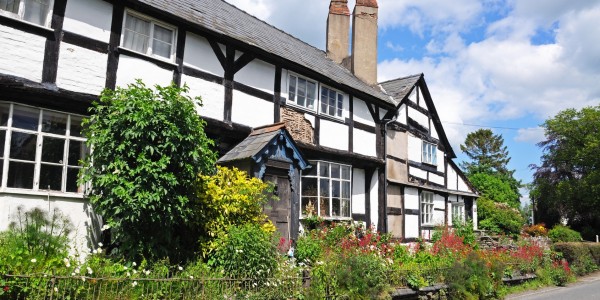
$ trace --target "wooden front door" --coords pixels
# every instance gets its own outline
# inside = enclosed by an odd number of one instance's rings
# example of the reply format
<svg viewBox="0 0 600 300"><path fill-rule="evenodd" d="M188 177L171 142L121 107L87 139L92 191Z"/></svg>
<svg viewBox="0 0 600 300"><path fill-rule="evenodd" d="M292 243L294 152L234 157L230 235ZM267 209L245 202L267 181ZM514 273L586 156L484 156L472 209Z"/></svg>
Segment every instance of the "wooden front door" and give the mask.
<svg viewBox="0 0 600 300"><path fill-rule="evenodd" d="M291 194L290 181L286 170L276 169L268 169L264 176L264 181L273 183L275 187L274 195L277 196L272 199L265 205L263 209L265 213L277 228L277 229L283 238L290 239L291 209L290 210L291 198Z"/></svg>

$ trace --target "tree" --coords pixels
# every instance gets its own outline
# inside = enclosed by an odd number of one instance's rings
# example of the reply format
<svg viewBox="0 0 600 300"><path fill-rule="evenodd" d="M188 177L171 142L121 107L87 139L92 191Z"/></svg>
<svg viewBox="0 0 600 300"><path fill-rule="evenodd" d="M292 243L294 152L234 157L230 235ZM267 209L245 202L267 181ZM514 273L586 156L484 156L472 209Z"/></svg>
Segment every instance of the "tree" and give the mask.
<svg viewBox="0 0 600 300"><path fill-rule="evenodd" d="M197 174L212 174L217 155L211 149L213 142L204 133L205 123L197 114L194 102L186 93L187 87L180 88L173 85L165 87L156 86L154 91L139 81L125 88L106 89L90 110L91 116L84 121L85 131L89 146L94 148L84 165L83 181L91 183L92 188L89 192L89 198L94 208L111 227L112 237L122 254L129 258L137 259L143 257L154 259L170 256L174 261L183 259L196 249L197 236L192 225L197 203L194 199Z"/></svg>
<svg viewBox="0 0 600 300"><path fill-rule="evenodd" d="M580 110L570 109L564 110L541 125L545 128L546 140L538 144L542 149L541 165L532 165L532 169L535 170L533 186L530 197L536 201L536 218L551 226L564 219L575 229L582 231L585 239L600 231L600 156L597 152L600 148L600 106L588 107Z"/></svg>
<svg viewBox="0 0 600 300"><path fill-rule="evenodd" d="M495 135L490 129L480 129L476 131L469 133L465 141L464 145L460 145L461 150L473 161L469 162L465 162L461 163L461 167L465 170L467 174L480 173L499 173L504 175L509 174L512 176L512 172L507 169L507 165L510 160L506 146L504 146L504 140L501 135Z"/></svg>

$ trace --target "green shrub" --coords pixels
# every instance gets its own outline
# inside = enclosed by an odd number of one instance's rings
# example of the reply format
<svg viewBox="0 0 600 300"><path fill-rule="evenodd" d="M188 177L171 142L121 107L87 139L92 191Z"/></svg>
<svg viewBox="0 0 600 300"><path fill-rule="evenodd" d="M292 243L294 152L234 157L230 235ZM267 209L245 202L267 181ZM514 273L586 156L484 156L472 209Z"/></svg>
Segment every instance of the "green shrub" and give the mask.
<svg viewBox="0 0 600 300"><path fill-rule="evenodd" d="M571 242L569 243L558 243L554 244L554 250L558 252L562 253L563 257L569 262L571 268L576 275L584 275L592 272L598 269L598 267L590 249L586 243L577 243Z"/></svg>
<svg viewBox="0 0 600 300"><path fill-rule="evenodd" d="M596 264L596 265L600 266L600 243L586 243L587 246Z"/></svg>
<svg viewBox="0 0 600 300"><path fill-rule="evenodd" d="M567 226L560 225L556 225L548 232L548 236L554 243L563 242L581 242L582 238L580 233L576 231L571 229Z"/></svg>
<svg viewBox="0 0 600 300"><path fill-rule="evenodd" d="M386 291L389 285L389 280L387 274L386 262L382 258L370 253L358 253L353 255L341 256L339 260L338 265L333 275L337 277L337 281L339 284L339 294L347 296L350 299L377 299L382 293Z"/></svg>
<svg viewBox="0 0 600 300"><path fill-rule="evenodd" d="M317 236L316 232L312 231L305 236L300 237L296 243L295 256L298 262L312 265L314 263L321 257L323 250L323 246L321 240Z"/></svg>
<svg viewBox="0 0 600 300"><path fill-rule="evenodd" d="M216 241L217 247L207 263L212 267L223 271L225 275L234 278L268 278L273 275L277 265L277 250L273 240L273 236L260 228L260 226L253 224L245 224L247 225L235 226L230 227L228 232L218 237Z"/></svg>
<svg viewBox="0 0 600 300"><path fill-rule="evenodd" d="M472 252L466 258L463 262L457 262L453 264L447 274L446 280L449 287L448 291L450 299L484 299L497 298L501 287L504 270L504 266L497 263L488 262L476 253Z"/></svg>
<svg viewBox="0 0 600 300"><path fill-rule="evenodd" d="M504 234L514 236L519 234L523 225L526 223L518 209L512 207L505 203L497 203L483 197L478 200L478 216L480 216L479 223L479 228L490 231L495 234Z"/></svg>

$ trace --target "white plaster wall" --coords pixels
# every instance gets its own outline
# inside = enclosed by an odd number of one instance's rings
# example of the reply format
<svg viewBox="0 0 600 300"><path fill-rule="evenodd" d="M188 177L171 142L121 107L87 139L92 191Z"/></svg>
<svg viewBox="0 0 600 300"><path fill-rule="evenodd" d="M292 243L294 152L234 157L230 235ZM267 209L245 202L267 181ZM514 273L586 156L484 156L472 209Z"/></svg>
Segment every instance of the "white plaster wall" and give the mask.
<svg viewBox="0 0 600 300"><path fill-rule="evenodd" d="M372 133L354 128L353 133L353 151L360 154L377 157L376 148L376 135Z"/></svg>
<svg viewBox="0 0 600 300"><path fill-rule="evenodd" d="M437 163L437 171L440 172L445 172L445 153L439 149L440 148L436 146L437 150L436 149L437 155L436 153Z"/></svg>
<svg viewBox="0 0 600 300"><path fill-rule="evenodd" d="M467 185L463 179L459 176L458 177L458 190L463 191L470 191L469 187Z"/></svg>
<svg viewBox="0 0 600 300"><path fill-rule="evenodd" d="M387 114L388 110L381 108L379 110L379 114L380 118L382 118Z"/></svg>
<svg viewBox="0 0 600 300"><path fill-rule="evenodd" d="M429 127L429 117L424 114L418 111L411 107L409 107L408 110L408 115L409 117L417 122L424 127L428 129Z"/></svg>
<svg viewBox="0 0 600 300"><path fill-rule="evenodd" d="M431 136L437 139L439 139L439 136L436 129L435 128L433 121L432 119L431 122L429 129L430 127L430 132Z"/></svg>
<svg viewBox="0 0 600 300"><path fill-rule="evenodd" d="M348 134L348 126L339 123L321 119L320 124L320 134L319 141L321 146L323 146L346 151L348 150L348 145L349 141Z"/></svg>
<svg viewBox="0 0 600 300"><path fill-rule="evenodd" d="M313 129L315 128L315 116L307 113L304 114L304 119L308 121Z"/></svg>
<svg viewBox="0 0 600 300"><path fill-rule="evenodd" d="M398 113L397 121L401 123L406 125L407 123L407 118L406 105L404 104L400 106Z"/></svg>
<svg viewBox="0 0 600 300"><path fill-rule="evenodd" d="M189 94L193 97L200 96L202 99L202 107L198 108L198 113L203 116L219 120L223 120L224 112L224 89L223 85L218 84L201 79L183 75L182 78L182 83L187 84L189 88Z"/></svg>
<svg viewBox="0 0 600 300"><path fill-rule="evenodd" d="M415 188L409 187L405 187L405 196L404 194L405 204L404 202L405 209L420 209L419 202L419 194L417 189Z"/></svg>
<svg viewBox="0 0 600 300"><path fill-rule="evenodd" d="M116 86L125 87L130 83L134 83L136 79L142 79L143 83L148 87L153 87L157 85L165 86L170 84L173 79L173 72L162 68L150 62L125 55L121 55L119 59L119 64L117 72L117 79Z"/></svg>
<svg viewBox="0 0 600 300"><path fill-rule="evenodd" d="M477 230L478 228L478 220L477 203L477 199L473 200L473 222L474 230Z"/></svg>
<svg viewBox="0 0 600 300"><path fill-rule="evenodd" d="M457 174L452 165L448 165L447 179L447 187L448 189L457 190Z"/></svg>
<svg viewBox="0 0 600 300"><path fill-rule="evenodd" d="M442 196L438 194L434 194L434 203L433 220L433 224L437 224L435 225L441 224L439 225L444 224L445 218L445 198Z"/></svg>
<svg viewBox="0 0 600 300"><path fill-rule="evenodd" d="M354 121L365 124L373 126L375 126L375 123L367 107L367 105L363 100L356 98L354 98L353 108L354 116Z"/></svg>
<svg viewBox="0 0 600 300"><path fill-rule="evenodd" d="M45 38L18 30L6 26L0 25L0 73L21 77L41 83L45 46Z"/></svg>
<svg viewBox="0 0 600 300"><path fill-rule="evenodd" d="M286 69L282 69L281 78L281 97L288 99L289 95L289 89L288 85L289 75L289 71Z"/></svg>
<svg viewBox="0 0 600 300"><path fill-rule="evenodd" d="M222 77L224 76L224 71L217 57L211 47L207 39L189 32L187 32L184 53L184 65L196 68L205 72Z"/></svg>
<svg viewBox="0 0 600 300"><path fill-rule="evenodd" d="M241 124L253 127L257 127L274 123L274 103L257 98L236 90L233 91L232 112L232 122Z"/></svg>
<svg viewBox="0 0 600 300"><path fill-rule="evenodd" d="M378 187L379 183L378 182L378 170L376 170L373 174L371 179L370 198L370 218L372 223L376 230L377 230L377 226L379 217L379 213L378 215L379 210L378 205L379 207Z"/></svg>
<svg viewBox="0 0 600 300"><path fill-rule="evenodd" d="M250 86L268 93L273 94L274 90L275 66L260 60L255 59L239 71L234 75L234 81Z"/></svg>
<svg viewBox="0 0 600 300"><path fill-rule="evenodd" d="M108 2L100 0L72 0L67 2L63 27L64 30L68 31L97 40L105 42L109 42L111 30L112 11L113 9L112 5Z"/></svg>
<svg viewBox="0 0 600 300"><path fill-rule="evenodd" d="M416 97L417 93L416 94L417 89L416 86L411 92L409 96L408 95L408 99L415 103L417 103L417 95Z"/></svg>
<svg viewBox="0 0 600 300"><path fill-rule="evenodd" d="M0 231L6 230L11 222L16 220L15 214L19 206L23 206L24 212L37 207L45 211L53 211L56 207L67 217L73 226L73 229L69 237L76 251L84 256L89 252L89 248L97 241L91 241L87 231L96 231L97 235L99 228L92 228L92 218L96 218L92 211L91 206L82 199L74 199L51 196L49 202L47 196L22 195L18 194L4 194L0 196Z"/></svg>
<svg viewBox="0 0 600 300"><path fill-rule="evenodd" d="M421 88L418 89L419 97L418 95L419 99L419 106L423 108L427 109L427 104L426 106L425 98L424 98L422 93Z"/></svg>
<svg viewBox="0 0 600 300"><path fill-rule="evenodd" d="M416 238L420 236L419 233L419 216L417 215L406 215L404 216L405 220L405 238Z"/></svg>
<svg viewBox="0 0 600 300"><path fill-rule="evenodd" d="M408 160L414 161L417 162L421 162L422 158L422 140L416 137L409 133L408 138Z"/></svg>
<svg viewBox="0 0 600 300"><path fill-rule="evenodd" d="M409 174L422 179L427 179L427 174L428 172L415 167L409 166Z"/></svg>
<svg viewBox="0 0 600 300"><path fill-rule="evenodd" d="M97 52L62 42L60 48L57 76L57 83L58 87L73 91L91 94L98 94L104 89L106 80L106 70L107 54Z"/></svg>
<svg viewBox="0 0 600 300"><path fill-rule="evenodd" d="M363 169L353 168L352 189L352 214L365 214L366 210L365 203L365 172Z"/></svg>
<svg viewBox="0 0 600 300"><path fill-rule="evenodd" d="M430 181L439 185L444 185L444 177L438 175L430 172L429 175L429 181Z"/></svg>

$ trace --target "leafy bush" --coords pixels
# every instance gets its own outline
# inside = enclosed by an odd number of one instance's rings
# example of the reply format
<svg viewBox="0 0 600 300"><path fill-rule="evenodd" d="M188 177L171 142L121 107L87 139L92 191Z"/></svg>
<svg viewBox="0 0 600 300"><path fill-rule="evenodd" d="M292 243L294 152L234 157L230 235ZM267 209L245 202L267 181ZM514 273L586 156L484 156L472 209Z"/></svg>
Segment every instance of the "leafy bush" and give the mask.
<svg viewBox="0 0 600 300"><path fill-rule="evenodd" d="M554 250L558 252L562 253L563 257L568 261L573 271L578 275L584 275L592 272L598 269L598 265L592 253L596 253L598 246L591 246L594 250L590 251L590 243L579 243L572 242L568 243L558 243L554 244Z"/></svg>
<svg viewBox="0 0 600 300"><path fill-rule="evenodd" d="M579 232L571 229L567 226L560 225L556 225L548 232L548 236L554 243L563 242L579 242L583 240Z"/></svg>
<svg viewBox="0 0 600 300"><path fill-rule="evenodd" d="M126 88L106 89L90 110L91 116L83 121L88 145L94 149L86 160L82 181L91 183L90 199L95 209L111 225L111 235L122 254L133 259L143 257L158 259L169 256L172 260L183 260L190 257L196 249L197 236L190 224L197 209L194 205L196 175L213 173L217 154L211 150L213 143L204 133L205 122L197 114L195 105L200 103L199 99L193 100L186 95L187 87L180 88L174 85L163 87L158 86L153 90L145 86L140 80Z"/></svg>
<svg viewBox="0 0 600 300"><path fill-rule="evenodd" d="M483 197L478 200L478 216L482 216L479 222L479 227L482 229L488 230L496 234L504 234L514 236L519 234L523 225L525 222L520 212L514 208L505 203L496 203Z"/></svg>
<svg viewBox="0 0 600 300"><path fill-rule="evenodd" d="M540 224L527 225L523 227L523 231L524 233L534 237L541 236L548 236L548 229L546 228L544 223L538 223Z"/></svg>
<svg viewBox="0 0 600 300"><path fill-rule="evenodd" d="M321 256L323 251L323 247L321 242L318 238L316 231L311 231L305 236L300 237L296 243L295 256L298 262L311 265L319 260Z"/></svg>
<svg viewBox="0 0 600 300"><path fill-rule="evenodd" d="M277 265L277 250L272 238L273 236L261 229L258 225L251 224L236 226L231 226L228 232L219 236L216 241L218 246L209 260L209 265L219 270L223 271L225 275L234 278L268 278L273 275Z"/></svg>
<svg viewBox="0 0 600 300"><path fill-rule="evenodd" d="M267 203L272 195L273 186L257 178L250 178L246 172L237 169L218 166L216 174L212 175L199 175L197 183L197 207L198 221L197 225L201 231L201 244L204 255L216 249L212 239L226 233L230 227L245 224L259 224L266 233L273 233L276 229L263 212L263 205Z"/></svg>
<svg viewBox="0 0 600 300"><path fill-rule="evenodd" d="M502 275L504 272L504 266L500 264L489 264L475 252L469 254L463 262L455 262L447 274L447 283L449 287L449 299L484 299L497 298L497 294L502 281Z"/></svg>
<svg viewBox="0 0 600 300"><path fill-rule="evenodd" d="M359 253L361 252L350 255L344 255L340 257L337 263L337 267L333 275L336 276L339 287L338 293L345 296L350 299L375 299L388 288L389 282L387 275L387 269L385 261L380 257L372 253Z"/></svg>

